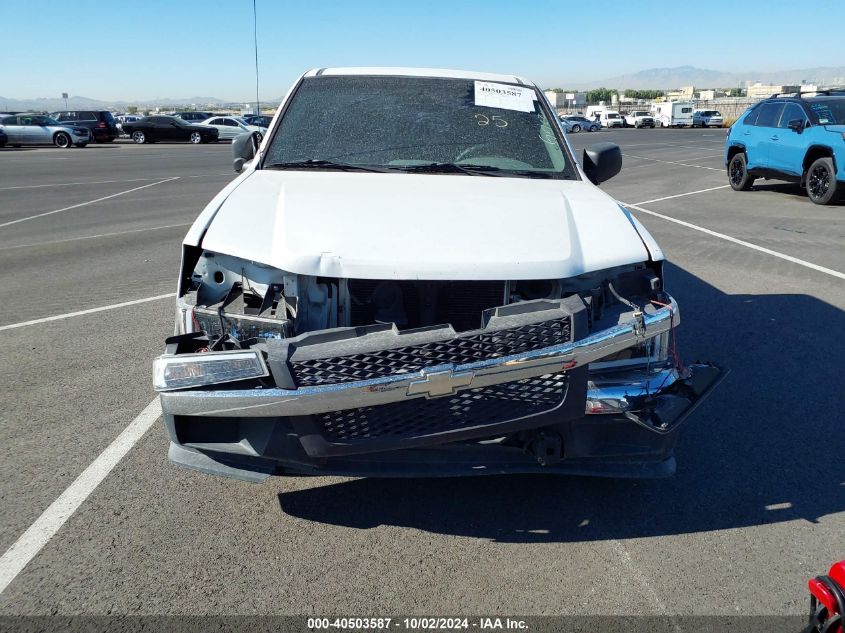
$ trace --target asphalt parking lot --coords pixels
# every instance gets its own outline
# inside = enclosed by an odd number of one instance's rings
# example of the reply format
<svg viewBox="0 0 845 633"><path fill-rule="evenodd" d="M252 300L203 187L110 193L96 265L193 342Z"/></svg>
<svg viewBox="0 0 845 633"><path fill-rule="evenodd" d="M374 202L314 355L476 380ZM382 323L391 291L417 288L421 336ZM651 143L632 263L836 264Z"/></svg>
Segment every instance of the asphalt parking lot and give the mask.
<svg viewBox="0 0 845 633"><path fill-rule="evenodd" d="M151 364L173 327L173 299L181 239L198 212L233 175L229 145L111 145L74 149L0 150L0 341L4 347L0 367L0 552L0 615L213 614L637 614L670 615L803 614L807 607L806 581L843 557L845 544L845 448L841 407L845 386L845 204L817 207L794 185L761 182L751 193L730 190L721 160L725 130L621 130L571 136L577 148L599 139L622 145L624 171L602 187L625 204L654 235L668 256L667 283L684 316L678 336L684 358L718 361L732 373L688 423L677 450L678 473L669 480L623 481L531 476L450 480L357 480L322 477L273 478L259 486L178 469L166 462L167 440L152 405ZM115 462L85 471L121 435ZM54 503L84 471L87 478L57 509ZM49 507L48 521L36 523Z"/></svg>

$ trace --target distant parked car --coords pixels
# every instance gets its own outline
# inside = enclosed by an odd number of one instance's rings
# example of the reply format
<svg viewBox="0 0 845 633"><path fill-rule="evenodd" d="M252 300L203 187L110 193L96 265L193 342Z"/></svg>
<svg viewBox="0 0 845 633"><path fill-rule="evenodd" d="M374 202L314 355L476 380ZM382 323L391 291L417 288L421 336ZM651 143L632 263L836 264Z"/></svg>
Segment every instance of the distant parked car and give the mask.
<svg viewBox="0 0 845 633"><path fill-rule="evenodd" d="M0 119L0 126L7 136L9 145L16 147L24 145L54 145L61 148L68 148L74 145L78 147L84 147L92 140L88 128L80 126L64 125L45 115L22 114L6 116Z"/></svg>
<svg viewBox="0 0 845 633"><path fill-rule="evenodd" d="M248 124L245 120L237 117L211 117L198 124L217 128L220 140L231 140L240 135L246 133L256 132L260 142L266 132L266 127L262 127Z"/></svg>
<svg viewBox="0 0 845 633"><path fill-rule="evenodd" d="M176 112L172 114L172 116L191 123L199 123L215 115L211 112L199 111L187 111L185 112Z"/></svg>
<svg viewBox="0 0 845 633"><path fill-rule="evenodd" d="M120 135L112 112L106 111L76 110L78 111L59 111L51 113L50 117L63 124L67 124L79 127L84 127L88 128L94 142L111 142Z"/></svg>
<svg viewBox="0 0 845 633"><path fill-rule="evenodd" d="M624 123L626 127L636 127L634 128L646 127L655 128L655 123L654 119L649 111L632 111L624 116Z"/></svg>
<svg viewBox="0 0 845 633"><path fill-rule="evenodd" d="M756 178L776 179L798 183L805 188L812 203L823 205L834 203L845 190L845 96L830 95L811 97L772 97L752 107L730 128L726 139L725 158L729 183L734 190L743 191L751 189Z"/></svg>
<svg viewBox="0 0 845 633"><path fill-rule="evenodd" d="M266 128L270 128L269 127L273 117L265 115L245 115L242 117L248 124Z"/></svg>
<svg viewBox="0 0 845 633"><path fill-rule="evenodd" d="M4 130L0 127L0 148L4 147L6 145L8 141L8 137Z"/></svg>
<svg viewBox="0 0 845 633"><path fill-rule="evenodd" d="M720 112L713 110L696 110L693 114L693 120L692 127L700 126L704 128L712 126L721 128L723 125L723 118Z"/></svg>
<svg viewBox="0 0 845 633"><path fill-rule="evenodd" d="M592 120L580 115L569 115L562 118L569 122L569 129L568 131L577 133L583 130L592 132L600 130L602 126L600 121L596 120Z"/></svg>
<svg viewBox="0 0 845 633"><path fill-rule="evenodd" d="M124 124L123 128L136 144L151 143L162 141L181 141L197 144L201 143L216 142L220 139L217 128L192 124L174 117L157 115L143 118L139 121Z"/></svg>

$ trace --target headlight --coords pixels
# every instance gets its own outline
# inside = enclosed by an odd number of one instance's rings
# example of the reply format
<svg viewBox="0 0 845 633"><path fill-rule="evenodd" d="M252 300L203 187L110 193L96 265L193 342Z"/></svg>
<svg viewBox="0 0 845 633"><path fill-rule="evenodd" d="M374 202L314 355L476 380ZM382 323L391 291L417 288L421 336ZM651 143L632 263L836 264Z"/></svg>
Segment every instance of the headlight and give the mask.
<svg viewBox="0 0 845 633"><path fill-rule="evenodd" d="M159 391L189 388L248 379L260 378L268 375L268 370L260 352L252 350L242 351L211 352L158 357L154 363L154 388Z"/></svg>

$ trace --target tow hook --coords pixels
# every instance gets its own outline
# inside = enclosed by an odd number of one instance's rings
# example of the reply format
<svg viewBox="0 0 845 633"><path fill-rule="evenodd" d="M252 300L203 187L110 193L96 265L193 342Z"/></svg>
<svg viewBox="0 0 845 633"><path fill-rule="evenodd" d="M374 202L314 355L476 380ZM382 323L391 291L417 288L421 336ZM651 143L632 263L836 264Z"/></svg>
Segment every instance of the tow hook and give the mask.
<svg viewBox="0 0 845 633"><path fill-rule="evenodd" d="M555 464L561 461L562 457L563 443L561 436L556 433L550 433L543 431L539 431L530 440L526 448L537 460L543 466L547 466Z"/></svg>

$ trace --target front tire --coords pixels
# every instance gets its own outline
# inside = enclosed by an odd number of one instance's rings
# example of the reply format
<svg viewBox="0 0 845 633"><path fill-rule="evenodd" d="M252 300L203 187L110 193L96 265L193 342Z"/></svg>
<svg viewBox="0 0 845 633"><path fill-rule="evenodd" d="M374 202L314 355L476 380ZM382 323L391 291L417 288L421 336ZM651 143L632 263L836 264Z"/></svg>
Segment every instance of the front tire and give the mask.
<svg viewBox="0 0 845 633"><path fill-rule="evenodd" d="M148 141L147 140L144 131L137 130L132 133L131 137L134 143L138 144L142 144Z"/></svg>
<svg viewBox="0 0 845 633"><path fill-rule="evenodd" d="M193 144L198 144L202 142L202 135L198 132L193 132L190 134L189 141Z"/></svg>
<svg viewBox="0 0 845 633"><path fill-rule="evenodd" d="M839 188L832 159L828 157L822 157L813 162L807 173L806 182L806 188L808 196L813 203L821 205L826 205L831 203L837 196Z"/></svg>
<svg viewBox="0 0 845 633"><path fill-rule="evenodd" d="M755 179L748 173L747 166L747 162L745 154L740 152L733 156L728 165L728 173L729 183L732 188L737 191L746 191L751 188Z"/></svg>
<svg viewBox="0 0 845 633"><path fill-rule="evenodd" d="M55 135L54 139L54 143L56 147L63 148L69 148L72 144L70 137L64 132L60 132Z"/></svg>

